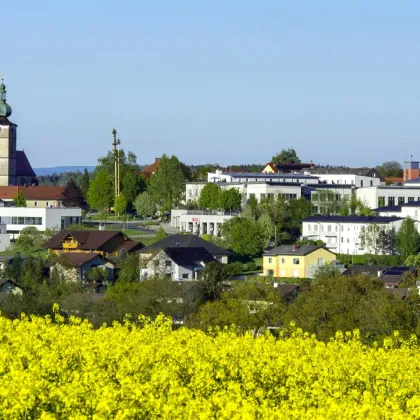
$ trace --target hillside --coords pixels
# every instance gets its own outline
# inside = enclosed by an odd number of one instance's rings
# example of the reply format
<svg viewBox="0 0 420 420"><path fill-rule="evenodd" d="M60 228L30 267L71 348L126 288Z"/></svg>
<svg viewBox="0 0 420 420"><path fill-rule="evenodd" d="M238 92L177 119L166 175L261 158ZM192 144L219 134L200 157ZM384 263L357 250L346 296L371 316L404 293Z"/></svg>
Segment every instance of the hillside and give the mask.
<svg viewBox="0 0 420 420"><path fill-rule="evenodd" d="M95 169L95 166L55 166L57 167L45 168L34 168L34 170L37 176L47 175L58 174L69 172L74 172L78 171L83 172L86 167L90 173L91 172Z"/></svg>

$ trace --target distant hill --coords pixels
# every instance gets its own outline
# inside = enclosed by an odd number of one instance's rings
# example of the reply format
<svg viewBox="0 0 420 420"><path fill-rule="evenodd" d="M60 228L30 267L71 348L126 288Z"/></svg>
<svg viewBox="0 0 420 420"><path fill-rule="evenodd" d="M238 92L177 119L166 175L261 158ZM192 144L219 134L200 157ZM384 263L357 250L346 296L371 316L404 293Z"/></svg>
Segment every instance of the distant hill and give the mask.
<svg viewBox="0 0 420 420"><path fill-rule="evenodd" d="M46 168L34 168L34 170L37 176L47 175L51 175L55 173L60 174L58 173L74 172L78 171L83 172L86 167L89 172L92 172L95 168L95 166L56 166L58 167Z"/></svg>

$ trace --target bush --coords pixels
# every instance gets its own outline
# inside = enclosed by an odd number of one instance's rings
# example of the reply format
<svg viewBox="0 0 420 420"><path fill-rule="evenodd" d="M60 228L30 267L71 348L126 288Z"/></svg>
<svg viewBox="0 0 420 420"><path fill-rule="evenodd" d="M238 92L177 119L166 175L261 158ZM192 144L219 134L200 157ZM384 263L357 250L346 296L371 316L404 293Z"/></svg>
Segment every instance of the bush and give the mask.
<svg viewBox="0 0 420 420"><path fill-rule="evenodd" d="M243 264L239 262L234 262L224 266L225 272L225 273L229 275L233 275L238 274L244 271L246 271L244 268L244 264Z"/></svg>

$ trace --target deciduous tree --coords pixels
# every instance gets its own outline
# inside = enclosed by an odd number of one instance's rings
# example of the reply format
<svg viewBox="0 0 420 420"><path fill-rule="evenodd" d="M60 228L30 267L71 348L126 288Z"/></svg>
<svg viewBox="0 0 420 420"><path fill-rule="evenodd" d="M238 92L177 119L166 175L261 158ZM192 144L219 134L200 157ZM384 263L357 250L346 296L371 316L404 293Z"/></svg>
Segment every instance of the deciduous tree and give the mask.
<svg viewBox="0 0 420 420"><path fill-rule="evenodd" d="M114 213L118 215L119 216L124 214L127 208L127 204L128 204L127 200L124 194L122 192L121 194L115 197L114 204Z"/></svg>
<svg viewBox="0 0 420 420"><path fill-rule="evenodd" d="M276 164L293 163L300 163L301 161L296 152L293 148L288 148L290 149L284 149L279 153L273 156L272 159L272 163Z"/></svg>
<svg viewBox="0 0 420 420"><path fill-rule="evenodd" d="M203 188L200 193L198 201L198 206L202 209L215 210L219 208L219 199L221 192L221 188L217 184L213 183L207 183Z"/></svg>
<svg viewBox="0 0 420 420"><path fill-rule="evenodd" d="M219 207L225 211L235 211L240 209L242 202L242 196L238 189L234 188L229 188L231 189L226 189L221 191L219 195Z"/></svg>
<svg viewBox="0 0 420 420"><path fill-rule="evenodd" d="M139 217L153 217L156 212L156 205L151 196L146 190L145 192L141 193L136 199L134 203L134 206Z"/></svg>
<svg viewBox="0 0 420 420"><path fill-rule="evenodd" d="M84 207L84 201L83 194L80 188L76 185L75 181L71 178L68 182L63 191L63 197L62 204L66 207Z"/></svg>
<svg viewBox="0 0 420 420"><path fill-rule="evenodd" d="M109 208L112 206L114 199L114 194L112 177L104 168L96 173L95 177L91 180L90 185L88 192L88 202L91 208L99 211L103 211L107 208Z"/></svg>
<svg viewBox="0 0 420 420"><path fill-rule="evenodd" d="M418 253L420 246L420 236L414 221L410 218L406 218L402 223L396 235L396 248L399 254L404 256L415 255Z"/></svg>

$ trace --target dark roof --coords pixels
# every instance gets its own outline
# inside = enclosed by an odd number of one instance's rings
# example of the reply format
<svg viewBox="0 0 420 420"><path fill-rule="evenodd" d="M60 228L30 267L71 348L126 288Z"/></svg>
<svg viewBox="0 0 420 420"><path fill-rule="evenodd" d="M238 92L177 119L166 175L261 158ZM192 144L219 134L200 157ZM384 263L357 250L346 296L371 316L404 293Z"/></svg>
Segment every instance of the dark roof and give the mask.
<svg viewBox="0 0 420 420"><path fill-rule="evenodd" d="M320 222L343 223L390 223L404 219L399 217L393 216L351 216L317 215L315 216L311 216L302 220L304 222Z"/></svg>
<svg viewBox="0 0 420 420"><path fill-rule="evenodd" d="M327 188L325 189L342 188L354 189L356 188L354 184L330 184L322 182L321 182L317 184L305 184L309 187L316 189L320 189Z"/></svg>
<svg viewBox="0 0 420 420"><path fill-rule="evenodd" d="M216 261L213 257L205 248L201 247L190 247L188 248L164 248L163 250L168 256L168 257L178 265L184 267L194 267L200 265L201 262L205 264L210 262L214 262Z"/></svg>
<svg viewBox="0 0 420 420"><path fill-rule="evenodd" d="M387 206L374 209L371 211L378 212L401 212L401 205L397 205L399 206Z"/></svg>
<svg viewBox="0 0 420 420"><path fill-rule="evenodd" d="M88 250L103 250L104 245L108 243L112 239L119 236L122 237L125 242L124 244L118 244L115 248L106 250L106 252L117 252L123 248L129 250L143 245L141 243L137 243L131 240L124 234L120 231L79 230L62 230L44 244L43 247L49 249L62 249L62 243L66 237L71 236L79 243L79 249Z"/></svg>
<svg viewBox="0 0 420 420"><path fill-rule="evenodd" d="M159 249L170 248L205 248L211 255L220 256L227 256L232 254L231 252L199 237L195 235L189 234L174 234L176 235L171 235L140 250L140 252L147 254L153 253Z"/></svg>
<svg viewBox="0 0 420 420"><path fill-rule="evenodd" d="M375 265L352 265L354 266L348 268L347 270L343 272L343 275L351 275L364 274L372 276L379 277L378 272L382 273L389 268L389 266Z"/></svg>
<svg viewBox="0 0 420 420"><path fill-rule="evenodd" d="M407 288L390 288L386 290L388 290L397 297L403 300L407 297L407 292L410 290Z"/></svg>
<svg viewBox="0 0 420 420"><path fill-rule="evenodd" d="M222 172L222 175L228 175L239 178L283 178L288 179L286 178L307 179L317 179L320 177L298 173L294 174L286 173L287 174L279 173L269 173L249 172Z"/></svg>
<svg viewBox="0 0 420 420"><path fill-rule="evenodd" d="M0 286L2 286L4 284L9 282L13 284L14 286L22 288L21 287L23 286L21 286L17 283L14 281L10 279L0 279Z"/></svg>
<svg viewBox="0 0 420 420"><path fill-rule="evenodd" d="M297 284L278 284L277 287L278 290L280 295L283 297L284 297L294 292L298 292L300 290L300 286Z"/></svg>
<svg viewBox="0 0 420 420"><path fill-rule="evenodd" d="M97 253L84 253L80 252L78 253L65 253L64 255L75 267L79 268L83 266L86 263L98 257L102 260L106 262L109 262L99 254Z"/></svg>
<svg viewBox="0 0 420 420"><path fill-rule="evenodd" d="M16 176L29 176L35 179L36 181L36 175L32 168L31 164L30 164L24 151L16 151Z"/></svg>
<svg viewBox="0 0 420 420"><path fill-rule="evenodd" d="M299 246L289 245L281 245L277 247L264 253L264 255L293 255L304 256L309 254L317 250L322 248L331 253L334 254L333 252L327 249L322 246L313 246L303 245Z"/></svg>

